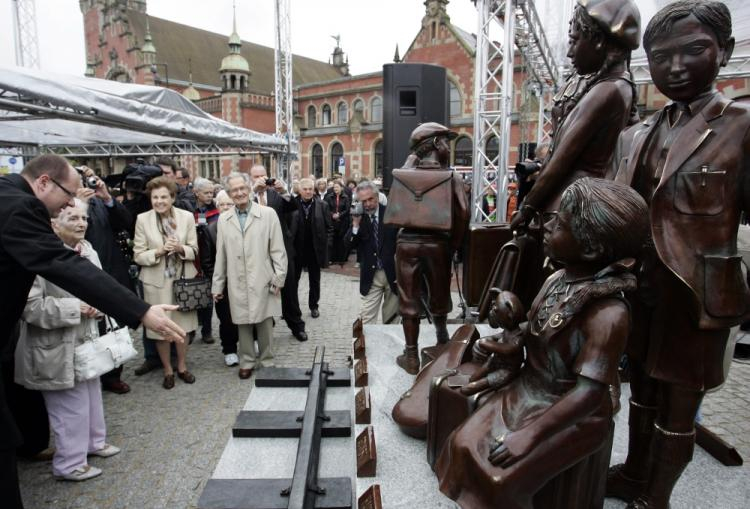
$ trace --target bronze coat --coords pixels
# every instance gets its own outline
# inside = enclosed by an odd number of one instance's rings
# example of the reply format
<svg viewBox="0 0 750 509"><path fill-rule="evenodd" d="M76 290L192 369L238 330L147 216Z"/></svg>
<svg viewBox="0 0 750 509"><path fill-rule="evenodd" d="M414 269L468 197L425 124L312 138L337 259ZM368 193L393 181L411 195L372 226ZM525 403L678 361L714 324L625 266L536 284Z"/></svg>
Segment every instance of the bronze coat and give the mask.
<svg viewBox="0 0 750 509"><path fill-rule="evenodd" d="M669 149L661 179L650 202L651 233L660 261L691 290L692 314L699 329L717 329L730 327L745 321L750 309L750 291L741 271L741 256L737 254L737 233L741 212L747 211L750 200L750 181L747 174L750 169L750 108L716 93L706 104L681 130ZM648 145L647 141L658 123L662 110L640 125L623 134L620 141L616 181L631 185L638 163Z"/></svg>

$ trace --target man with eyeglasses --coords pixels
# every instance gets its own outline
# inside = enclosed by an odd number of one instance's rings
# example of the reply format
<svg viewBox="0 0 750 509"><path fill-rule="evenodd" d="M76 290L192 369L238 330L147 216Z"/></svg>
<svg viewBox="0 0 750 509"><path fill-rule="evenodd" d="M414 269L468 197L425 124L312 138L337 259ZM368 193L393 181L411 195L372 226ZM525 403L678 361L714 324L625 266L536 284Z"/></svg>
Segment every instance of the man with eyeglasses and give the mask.
<svg viewBox="0 0 750 509"><path fill-rule="evenodd" d="M0 279L4 284L4 291L0 293L0 351L4 351L10 342L14 328L21 316L30 289L37 273L48 280L120 322L135 328L141 323L151 329L162 331L165 336L177 341L184 341L185 332L167 317L166 311L176 310L176 306L148 305L106 273L100 270L72 250L66 248L51 228L50 219L57 216L62 209L73 205L77 190L81 187L81 178L67 160L57 155L44 155L32 159L19 175L14 174L0 177ZM4 500L4 507L23 508L18 485L15 451L20 442L20 435L7 407L4 387L0 386L0 500ZM71 316L73 322L79 317Z"/></svg>

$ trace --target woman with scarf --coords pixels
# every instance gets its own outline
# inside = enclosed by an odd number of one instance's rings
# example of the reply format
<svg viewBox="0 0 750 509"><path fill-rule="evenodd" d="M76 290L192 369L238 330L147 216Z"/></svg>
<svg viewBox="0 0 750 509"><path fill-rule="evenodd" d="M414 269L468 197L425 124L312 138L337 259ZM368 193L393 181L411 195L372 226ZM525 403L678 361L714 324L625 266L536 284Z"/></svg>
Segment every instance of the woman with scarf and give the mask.
<svg viewBox="0 0 750 509"><path fill-rule="evenodd" d="M174 207L177 190L176 183L165 177L158 177L148 182L145 192L151 200L152 210L139 214L136 223L134 239L134 261L141 266L140 279L143 284L143 297L146 302L161 302L174 304L173 282L184 274L184 278L194 278L197 272L194 262L198 253L197 238L194 218L192 213ZM159 332L146 329L146 338L156 340L157 350L164 369L163 388L172 389L175 384L173 368L170 357L170 343L163 340ZM187 343L175 343L177 358L177 376L186 383L193 384L196 378L187 369L186 363ZM191 332L196 330L198 323L196 311L184 312L176 311L171 313L171 318L186 331Z"/></svg>

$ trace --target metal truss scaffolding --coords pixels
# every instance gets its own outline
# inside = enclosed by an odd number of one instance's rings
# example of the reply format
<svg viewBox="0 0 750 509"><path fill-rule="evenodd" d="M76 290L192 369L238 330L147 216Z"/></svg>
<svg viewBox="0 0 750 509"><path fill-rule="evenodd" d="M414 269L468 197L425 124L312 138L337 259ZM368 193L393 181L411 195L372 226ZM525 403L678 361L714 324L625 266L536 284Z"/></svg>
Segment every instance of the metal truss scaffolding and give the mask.
<svg viewBox="0 0 750 509"><path fill-rule="evenodd" d="M14 16L14 32L16 48L16 65L23 67L39 68L39 54L36 17L35 0L13 0Z"/></svg>
<svg viewBox="0 0 750 509"><path fill-rule="evenodd" d="M295 137L293 127L294 118L293 103L292 74L293 70L292 61L290 8L289 0L275 0L275 118L276 134L284 138L287 142L287 150L278 154L278 177L287 182L291 182L292 178L289 174L292 160L297 159L298 147L298 142Z"/></svg>
<svg viewBox="0 0 750 509"><path fill-rule="evenodd" d="M493 220L482 210L483 197L494 183L497 194L495 222L505 222L507 199L507 171L509 164L511 120L514 101L513 79L514 69L514 45L523 55L526 72L540 103L538 139L542 139L544 131L548 132L549 105L554 90L560 83L559 71L532 0L476 0L478 19L477 42L475 61L475 96L473 173L472 190L472 222L487 222ZM498 154L488 156L486 147L493 137L497 138ZM502 33L502 43L495 40Z"/></svg>

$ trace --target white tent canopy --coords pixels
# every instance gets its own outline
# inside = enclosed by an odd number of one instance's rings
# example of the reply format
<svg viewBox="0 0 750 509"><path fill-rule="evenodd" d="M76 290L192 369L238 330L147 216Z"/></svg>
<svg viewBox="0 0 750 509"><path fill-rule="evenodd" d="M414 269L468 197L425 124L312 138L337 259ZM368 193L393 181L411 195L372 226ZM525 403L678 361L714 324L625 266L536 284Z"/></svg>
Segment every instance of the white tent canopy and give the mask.
<svg viewBox="0 0 750 509"><path fill-rule="evenodd" d="M180 146L190 152L219 152L221 147L232 147L247 151L281 152L286 150L287 142L278 136L265 134L238 127L203 111L179 93L164 88L50 73L32 69L16 68L0 68L0 144L7 146L34 146L44 151L77 150L94 155L123 153L122 147L131 147L131 151L142 152L144 146Z"/></svg>

